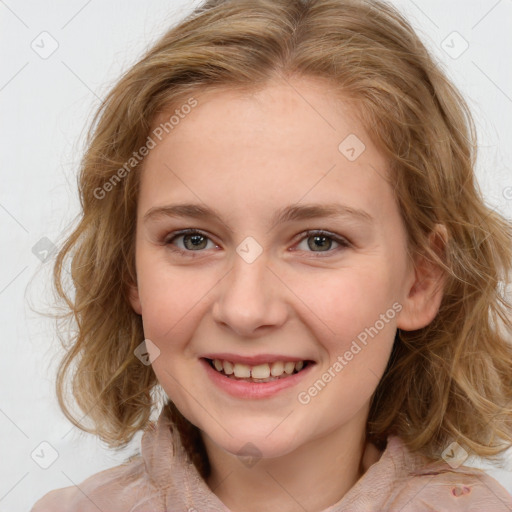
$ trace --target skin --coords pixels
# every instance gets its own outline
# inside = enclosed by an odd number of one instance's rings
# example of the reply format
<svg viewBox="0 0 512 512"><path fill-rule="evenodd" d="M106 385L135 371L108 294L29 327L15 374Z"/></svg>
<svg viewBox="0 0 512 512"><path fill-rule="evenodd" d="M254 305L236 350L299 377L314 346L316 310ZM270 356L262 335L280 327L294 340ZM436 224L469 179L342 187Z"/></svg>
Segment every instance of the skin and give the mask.
<svg viewBox="0 0 512 512"><path fill-rule="evenodd" d="M145 334L161 351L152 366L163 388L187 419L201 429L213 473L206 483L233 512L247 512L272 509L320 511L340 500L381 453L366 441L364 432L371 398L386 367L397 328L406 330L424 327L435 317L441 298L436 271L422 262L408 259L405 229L387 175L387 163L362 128L351 106L337 98L324 82L298 77L288 82L276 81L251 94L233 90L211 90L195 96L199 105L148 154L141 176L136 239L137 284L131 288L132 309L142 316ZM281 354L316 361L311 373L299 385L266 399L242 399L229 396L214 386L200 363L201 356L213 352L229 352L242 355ZM300 404L296 396L314 384L350 347L353 340L395 304L402 308L308 404ZM287 205L322 204L333 203L364 211L372 220L367 221L353 215L286 221L270 229L271 215ZM216 209L223 221L162 216L145 221L143 216L154 207L189 202ZM337 148L349 134L355 134L367 147L352 163ZM253 237L264 251L253 263L247 263L235 250L247 236ZM197 250L188 238L172 236L177 230L195 227L208 237ZM313 236L304 231L323 229L349 242L339 246L332 237L317 247ZM255 445L263 458L249 468L237 455L251 455L245 444ZM154 125L167 118L164 114Z"/></svg>

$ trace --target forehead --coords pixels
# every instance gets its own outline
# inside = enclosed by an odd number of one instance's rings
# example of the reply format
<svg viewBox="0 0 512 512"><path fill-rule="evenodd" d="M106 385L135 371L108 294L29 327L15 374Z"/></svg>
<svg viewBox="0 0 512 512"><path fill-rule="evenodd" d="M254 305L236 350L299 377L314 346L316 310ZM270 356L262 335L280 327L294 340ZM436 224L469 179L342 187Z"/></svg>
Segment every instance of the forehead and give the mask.
<svg viewBox="0 0 512 512"><path fill-rule="evenodd" d="M358 113L354 105L342 99L326 82L302 78L286 81L277 81L255 91L231 89L208 90L192 95L197 104L192 110L184 109L178 122L149 153L143 166L140 200L143 208L180 199L229 203L232 207L250 204L269 205L275 201L293 203L303 200L311 201L342 202L350 206L373 209L375 214L376 201L386 207L386 195L391 199L387 175L387 162L375 147L357 118ZM153 130L167 121L180 107L179 102L154 120ZM184 105L189 98L182 99Z"/></svg>

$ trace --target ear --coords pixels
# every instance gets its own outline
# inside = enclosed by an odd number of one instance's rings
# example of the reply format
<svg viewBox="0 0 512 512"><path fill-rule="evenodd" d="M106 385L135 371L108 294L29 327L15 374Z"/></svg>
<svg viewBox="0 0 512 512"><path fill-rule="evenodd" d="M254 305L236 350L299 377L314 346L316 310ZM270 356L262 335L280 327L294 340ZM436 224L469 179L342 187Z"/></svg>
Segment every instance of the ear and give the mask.
<svg viewBox="0 0 512 512"><path fill-rule="evenodd" d="M136 314L142 315L142 308L139 295L138 286L132 283L127 285L128 298L131 305Z"/></svg>
<svg viewBox="0 0 512 512"><path fill-rule="evenodd" d="M445 280L445 272L440 266L428 259L426 255L421 255L416 258L406 290L406 296L402 304L403 308L397 319L397 327L405 331L410 331L420 329L430 324L437 314L442 300ZM429 236L429 243L432 250L443 260L448 237L446 227L438 223Z"/></svg>

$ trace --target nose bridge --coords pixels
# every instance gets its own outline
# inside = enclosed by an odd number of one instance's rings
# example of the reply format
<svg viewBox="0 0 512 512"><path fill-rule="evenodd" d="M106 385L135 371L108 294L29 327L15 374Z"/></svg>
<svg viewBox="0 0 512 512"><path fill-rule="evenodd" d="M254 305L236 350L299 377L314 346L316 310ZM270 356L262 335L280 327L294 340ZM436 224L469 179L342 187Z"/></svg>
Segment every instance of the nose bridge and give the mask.
<svg viewBox="0 0 512 512"><path fill-rule="evenodd" d="M281 325L284 321L286 316L286 306L282 288L272 271L267 266L269 262L266 252L262 252L254 259L246 257L247 253L242 252L248 248L241 243L234 255L232 267L228 275L222 282L213 310L215 320L228 326L239 334L248 336L260 327L265 326L269 327Z"/></svg>

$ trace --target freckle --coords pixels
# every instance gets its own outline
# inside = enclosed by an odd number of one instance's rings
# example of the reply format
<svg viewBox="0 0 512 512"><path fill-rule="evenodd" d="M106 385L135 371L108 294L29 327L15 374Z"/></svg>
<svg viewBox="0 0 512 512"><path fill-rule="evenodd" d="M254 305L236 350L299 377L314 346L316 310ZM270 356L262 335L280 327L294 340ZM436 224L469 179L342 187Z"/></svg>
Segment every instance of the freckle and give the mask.
<svg viewBox="0 0 512 512"><path fill-rule="evenodd" d="M451 491L454 496L458 497L462 495L468 494L471 492L471 488L467 486L455 486L457 487L453 487Z"/></svg>

